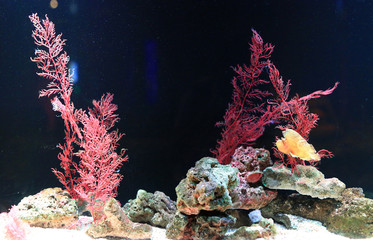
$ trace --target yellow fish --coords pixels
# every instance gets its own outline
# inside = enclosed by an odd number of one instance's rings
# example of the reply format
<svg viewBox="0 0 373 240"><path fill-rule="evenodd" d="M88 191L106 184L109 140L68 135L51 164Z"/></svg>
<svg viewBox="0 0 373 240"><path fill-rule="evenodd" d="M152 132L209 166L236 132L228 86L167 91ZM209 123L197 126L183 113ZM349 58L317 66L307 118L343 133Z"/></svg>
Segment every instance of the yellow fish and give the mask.
<svg viewBox="0 0 373 240"><path fill-rule="evenodd" d="M295 131L291 129L287 129L282 132L282 133L284 137L277 141L276 140L276 145L279 151L283 152L281 153L287 154L293 157L297 157L303 160L310 161L320 161L320 156L316 151L312 144L309 144L300 134Z"/></svg>

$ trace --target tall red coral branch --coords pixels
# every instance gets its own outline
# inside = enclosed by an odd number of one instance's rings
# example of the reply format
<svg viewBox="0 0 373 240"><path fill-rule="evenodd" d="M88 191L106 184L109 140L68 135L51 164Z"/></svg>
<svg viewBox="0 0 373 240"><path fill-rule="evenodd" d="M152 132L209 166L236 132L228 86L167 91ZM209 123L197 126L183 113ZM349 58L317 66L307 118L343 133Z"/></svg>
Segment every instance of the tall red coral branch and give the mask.
<svg viewBox="0 0 373 240"><path fill-rule="evenodd" d="M338 81L333 88L322 91L316 91L306 96L299 98L297 95L289 100L290 85L290 81L284 82L277 69L270 59L274 46L267 43L264 44L262 39L256 31L252 29L253 35L250 46L251 56L249 66L239 66L233 69L238 76L232 79L233 91L232 103L228 105L223 122L218 122L217 125L223 127L221 140L219 140L216 150L212 151L216 156L220 163L227 164L231 162L231 157L236 149L240 146L244 146L254 144L257 139L263 134L266 126L271 123L282 124L277 127L281 129L289 128L293 129L307 139L312 128L316 125L318 118L317 114L309 113L308 106L308 100L332 93L338 85ZM320 154L325 157L331 156L331 153L326 150L321 150ZM263 86L269 86L272 85L273 91L265 90ZM266 73L268 77L264 79Z"/></svg>
<svg viewBox="0 0 373 240"><path fill-rule="evenodd" d="M218 141L217 149L213 151L220 163L227 164L231 162L231 157L240 145L246 145L254 143L263 133L266 125L270 122L273 117L273 113L267 109L263 100L271 96L271 93L265 90L262 90L258 87L269 83L269 81L261 78L262 71L269 64L269 60L274 47L270 44L263 44L263 40L257 32L253 30L252 42L249 47L252 53L249 66L244 65L243 67L239 66L232 69L237 73L237 77L234 77L232 81L233 89L233 103L229 104L223 122L218 122L217 126L223 127L222 139Z"/></svg>
<svg viewBox="0 0 373 240"><path fill-rule="evenodd" d="M82 137L79 127L77 125L77 112L70 100L72 89L72 73L67 66L69 59L68 54L62 50L66 40L61 40L62 34L56 36L54 24L47 17L41 22L37 14L33 14L29 17L35 28L32 34L35 43L39 48L35 50L35 58L30 59L36 63L39 70L38 75L50 80L46 89L39 91L39 97L54 97L51 101L53 106L53 110L61 112L61 116L64 121L66 139L66 143L62 145L58 145L62 152L57 156L61 161L61 167L64 171L64 173L59 172L54 169L53 171L61 182L66 188L73 198L79 198L74 188L75 180L76 166L72 159L73 157L73 142L79 142Z"/></svg>
<svg viewBox="0 0 373 240"><path fill-rule="evenodd" d="M57 157L61 160L62 172L55 169L52 170L73 198L78 198L88 201L90 210L97 221L96 214L109 197L115 197L117 193L117 188L122 177L118 172L123 162L127 160L124 149L117 153L118 142L123 135L116 130L111 130L119 119L116 113L117 106L111 103L113 98L112 94L103 95L100 101L93 100L93 108L89 109L87 113L81 109L76 109L71 101L71 94L73 90L72 79L73 72L68 69L69 56L62 50L66 40L61 39L62 34L56 35L54 25L47 17L41 21L36 13L28 16L36 29L31 33L35 43L40 49L35 49L35 58L30 59L36 63L39 70L38 75L50 81L45 89L40 91L39 97L50 97L54 111L60 112L65 128L66 142L58 147L62 150ZM80 163L74 162L74 156L80 157ZM74 151L75 146L79 151Z"/></svg>

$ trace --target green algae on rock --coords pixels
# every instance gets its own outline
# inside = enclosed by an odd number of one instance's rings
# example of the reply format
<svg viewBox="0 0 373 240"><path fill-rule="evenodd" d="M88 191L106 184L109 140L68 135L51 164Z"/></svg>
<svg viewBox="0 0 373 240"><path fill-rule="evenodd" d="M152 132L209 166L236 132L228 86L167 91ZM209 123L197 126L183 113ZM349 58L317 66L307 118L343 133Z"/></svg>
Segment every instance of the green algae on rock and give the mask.
<svg viewBox="0 0 373 240"><path fill-rule="evenodd" d="M364 238L373 237L373 199L365 198L361 188L348 188L342 192L342 200L330 199L322 199L312 198L308 196L304 196L297 194L292 194L288 196L279 195L277 198L261 210L264 217L270 217L277 221L281 222L290 227L286 214L296 215L305 218L319 221L331 232L341 235L353 238Z"/></svg>
<svg viewBox="0 0 373 240"><path fill-rule="evenodd" d="M331 213L327 219L325 224L328 230L334 233L342 235L353 238L366 238L373 237L373 199L365 198L363 192L361 188L349 188L344 191L342 195L343 197L341 206Z"/></svg>

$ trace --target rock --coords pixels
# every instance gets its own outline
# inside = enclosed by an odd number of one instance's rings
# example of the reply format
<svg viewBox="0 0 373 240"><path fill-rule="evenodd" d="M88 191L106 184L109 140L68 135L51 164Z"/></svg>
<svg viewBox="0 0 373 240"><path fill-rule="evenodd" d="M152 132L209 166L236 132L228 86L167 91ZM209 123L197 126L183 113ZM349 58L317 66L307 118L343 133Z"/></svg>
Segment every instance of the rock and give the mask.
<svg viewBox="0 0 373 240"><path fill-rule="evenodd" d="M152 227L146 224L134 223L129 219L121 208L119 204L115 199L111 198L105 203L103 211L105 218L101 222L91 225L87 232L88 235L94 238L104 237L108 236L135 239L142 239L151 238L152 234Z"/></svg>
<svg viewBox="0 0 373 240"><path fill-rule="evenodd" d="M179 211L188 215L197 215L201 210L212 211L217 210L223 212L233 206L232 199L230 193L239 183L237 168L232 167L228 165L222 165L214 158L205 157L196 162L195 166L188 171L187 177L180 182L176 188L177 200L177 208Z"/></svg>
<svg viewBox="0 0 373 240"><path fill-rule="evenodd" d="M252 187L247 183L241 183L241 181L239 185L231 191L233 206L230 208L237 209L247 209L245 210L254 209L258 209L264 207L274 199L276 198L277 192L263 188L263 186Z"/></svg>
<svg viewBox="0 0 373 240"><path fill-rule="evenodd" d="M362 194L362 189L356 188L349 188L344 191L342 195L343 196L342 203L339 208L335 209L328 217L325 223L328 230L337 234L352 238L369 238L373 237L373 199L365 198L363 192Z"/></svg>
<svg viewBox="0 0 373 240"><path fill-rule="evenodd" d="M345 184L338 179L334 178L325 179L323 174L314 167L312 166L297 165L295 170L292 173L292 170L283 166L274 165L273 167L269 167L264 170L262 180L263 185L271 189L279 189L294 190L304 195L308 195L312 197L316 197L322 199L331 198L341 199L341 194L346 187Z"/></svg>
<svg viewBox="0 0 373 240"><path fill-rule="evenodd" d="M271 160L269 151L262 148L255 149L249 146L245 148L241 146L237 149L232 157L231 167L235 167L239 170L239 174L240 182L254 183L258 182L261 178L263 174L263 170L273 164Z"/></svg>
<svg viewBox="0 0 373 240"><path fill-rule="evenodd" d="M231 166L238 169L239 185L234 188L231 192L232 200L233 204L232 208L237 209L258 209L265 206L277 196L277 192L272 190L264 189L259 181L262 176L262 171L268 166L272 165L269 152L264 149L255 149L251 147L243 148L245 147L239 147L235 152L232 159Z"/></svg>
<svg viewBox="0 0 373 240"><path fill-rule="evenodd" d="M205 240L207 239L212 240L221 239L226 234L227 230L235 224L235 218L225 213L215 211L211 212L201 211L199 215L188 216L178 211L173 219L171 223L167 224L166 233L167 238L181 240Z"/></svg>
<svg viewBox="0 0 373 240"><path fill-rule="evenodd" d="M293 215L289 214L281 214L281 221L285 226L286 228L295 230L304 231L305 228L310 230L311 231L318 229L325 229L325 228L321 222L316 220L312 220L298 216ZM277 218L276 221L278 220Z"/></svg>
<svg viewBox="0 0 373 240"><path fill-rule="evenodd" d="M365 198L361 188L346 188L341 195L341 200L331 199L319 199L292 193L289 197L281 195L261 210L263 217L271 217L277 221L284 223L287 227L292 227L291 219L285 214L289 214L319 221L331 232L352 238L366 238L373 237L373 199Z"/></svg>
<svg viewBox="0 0 373 240"><path fill-rule="evenodd" d="M277 221L283 223L286 227L291 227L291 225L288 218L283 215L289 214L303 217L304 218L325 222L328 217L335 209L339 207L341 203L334 199L319 199L294 193L290 195L285 195L279 194L278 197L269 204L263 208L261 208L261 212L264 218L272 218Z"/></svg>
<svg viewBox="0 0 373 240"><path fill-rule="evenodd" d="M251 227L243 226L238 229L231 235L223 239L225 240L254 240L259 238L268 239L276 234L276 227L272 219L267 219L263 218L258 224L253 224Z"/></svg>
<svg viewBox="0 0 373 240"><path fill-rule="evenodd" d="M312 220L300 217L295 215L287 214L278 214L274 219L275 221L280 222L288 229L295 229L293 230L301 229L302 227L301 225L307 224L307 222L311 221L315 224L322 226L322 224L320 221Z"/></svg>
<svg viewBox="0 0 373 240"><path fill-rule="evenodd" d="M224 213L226 213L235 218L236 220L235 225L231 228L235 228L236 229L242 226L249 226L253 224L248 215L250 212L249 210L235 209L230 209L232 210L228 210Z"/></svg>
<svg viewBox="0 0 373 240"><path fill-rule="evenodd" d="M248 214L251 221L251 222L256 223L257 223L261 221L263 217L262 218L261 211L258 209L252 211Z"/></svg>
<svg viewBox="0 0 373 240"><path fill-rule="evenodd" d="M125 204L123 208L124 211L131 221L136 222L147 223L151 225L165 228L167 224L171 221L176 212L176 203L167 196L162 192L157 191L153 194L140 189L137 193L136 199L132 200Z"/></svg>
<svg viewBox="0 0 373 240"><path fill-rule="evenodd" d="M55 188L47 188L36 194L23 198L17 206L18 210L18 217L34 227L53 228L66 228L70 226L75 223L78 219L77 212L78 208L74 199L70 198L68 192L57 187Z"/></svg>

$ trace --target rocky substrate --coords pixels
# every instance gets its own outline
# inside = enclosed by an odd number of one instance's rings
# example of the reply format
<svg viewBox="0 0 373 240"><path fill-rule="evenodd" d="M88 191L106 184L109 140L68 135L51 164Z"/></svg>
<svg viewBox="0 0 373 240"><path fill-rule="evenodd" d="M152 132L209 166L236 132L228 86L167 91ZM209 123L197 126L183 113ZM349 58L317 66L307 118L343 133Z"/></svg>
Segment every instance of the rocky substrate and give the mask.
<svg viewBox="0 0 373 240"><path fill-rule="evenodd" d="M273 165L267 150L241 147L235 151L231 165L222 165L214 158L206 157L198 160L176 187L177 198L175 202L161 192L150 193L140 189L135 199L131 200L122 207L114 198L107 201L102 209L103 219L95 224L90 218L78 216L82 206L78 206L77 201L70 198L67 192L59 188L50 188L25 198L9 213L1 213L0 218L1 234L8 234L18 228L26 228L19 233L25 233L29 239L48 239L43 235L56 234L52 239L109 239L115 237L132 239L219 240L270 238L275 239L333 239L362 238L373 239L373 200L365 197L362 188L346 188L345 184L336 178L325 178L323 174L312 166L297 165L294 170L278 165ZM80 234L84 231L84 237Z"/></svg>

